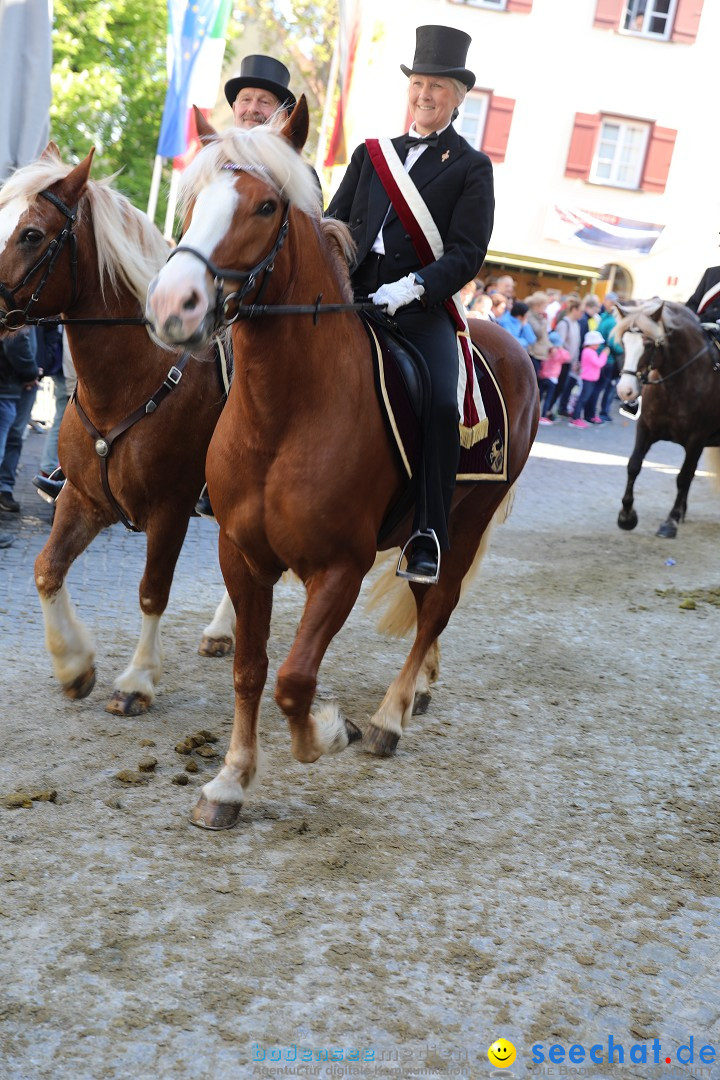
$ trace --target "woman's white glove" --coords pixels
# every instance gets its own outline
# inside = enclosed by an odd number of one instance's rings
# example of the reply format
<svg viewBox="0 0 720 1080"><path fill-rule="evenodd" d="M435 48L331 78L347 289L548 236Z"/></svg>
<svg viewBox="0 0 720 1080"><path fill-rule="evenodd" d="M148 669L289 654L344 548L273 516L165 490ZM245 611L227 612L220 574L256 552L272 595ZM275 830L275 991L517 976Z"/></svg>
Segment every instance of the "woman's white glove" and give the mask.
<svg viewBox="0 0 720 1080"><path fill-rule="evenodd" d="M400 308L422 297L425 291L424 286L418 283L412 273L392 283L384 284L374 293L370 294L370 298L377 306L385 306L387 315L392 316Z"/></svg>

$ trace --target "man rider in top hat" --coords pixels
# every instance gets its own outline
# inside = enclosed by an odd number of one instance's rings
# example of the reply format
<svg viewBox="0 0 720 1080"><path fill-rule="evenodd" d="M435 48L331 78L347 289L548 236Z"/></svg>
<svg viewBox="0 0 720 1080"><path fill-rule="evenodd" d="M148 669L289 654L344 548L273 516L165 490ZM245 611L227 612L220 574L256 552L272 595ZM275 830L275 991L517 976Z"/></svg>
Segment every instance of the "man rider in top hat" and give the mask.
<svg viewBox="0 0 720 1080"><path fill-rule="evenodd" d="M248 129L264 124L281 106L289 114L295 106L296 98L289 89L290 74L285 65L271 57L262 55L252 55L243 58L239 75L227 81L224 87L225 96L233 112L234 122L237 127Z"/></svg>
<svg viewBox="0 0 720 1080"><path fill-rule="evenodd" d="M408 107L413 120L408 134L395 138L380 159L375 139L356 148L342 182L327 211L350 226L358 250L351 278L356 295L370 295L397 323L428 364L432 385L430 421L425 437L425 462L427 489L427 518L418 503L406 572L402 576L431 585L439 574L439 551L449 548L448 520L460 451L458 392L459 364L457 328L449 309L454 295L478 273L486 253L493 223L494 205L492 166L488 156L474 149L451 126L466 92L474 86L476 76L464 66L471 40L464 32L449 26L418 26L413 66L400 68L408 78ZM376 167L386 175L385 164L400 177L409 203L418 209L412 228L428 229L427 210L440 237L442 254L426 263L422 262L381 181Z"/></svg>

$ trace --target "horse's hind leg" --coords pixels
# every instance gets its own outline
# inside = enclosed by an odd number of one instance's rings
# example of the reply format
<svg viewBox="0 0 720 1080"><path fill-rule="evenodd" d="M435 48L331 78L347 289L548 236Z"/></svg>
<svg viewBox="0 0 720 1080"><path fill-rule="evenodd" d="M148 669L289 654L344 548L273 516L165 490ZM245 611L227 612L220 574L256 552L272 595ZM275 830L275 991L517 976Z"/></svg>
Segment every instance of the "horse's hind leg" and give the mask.
<svg viewBox="0 0 720 1080"><path fill-rule="evenodd" d="M656 535L665 538L675 538L677 534L677 526L685 517L689 489L695 474L703 448L703 444L694 442L687 446L684 461L677 478L677 494L675 502L668 517L658 528Z"/></svg>
<svg viewBox="0 0 720 1080"><path fill-rule="evenodd" d="M74 561L87 547L107 522L103 521L90 504L69 482L58 498L50 536L35 561L35 582L44 615L46 644L51 657L54 673L69 699L85 698L91 691L95 682L94 646L89 630L77 617L65 583L68 570Z"/></svg>
<svg viewBox="0 0 720 1080"><path fill-rule="evenodd" d="M626 488L622 500L622 508L618 516L618 526L622 529L628 531L633 530L638 525L638 516L633 507L634 497L634 485L642 467L643 461L654 441L645 422L641 416L637 423L635 446L628 461L627 471L628 477Z"/></svg>
<svg viewBox="0 0 720 1080"><path fill-rule="evenodd" d="M160 630L160 621L167 605L174 572L187 528L187 518L176 511L151 522L147 532L147 552L145 570L140 583L139 594L142 619L141 634L133 657L128 667L114 682L114 692L105 709L113 714L135 716L146 712L155 699L156 686L162 674L163 658Z"/></svg>
<svg viewBox="0 0 720 1080"><path fill-rule="evenodd" d="M213 657L226 656L232 651L234 644L236 615L229 595L226 591L214 614L212 621L204 630L202 640L198 650L199 655Z"/></svg>
<svg viewBox="0 0 720 1080"><path fill-rule="evenodd" d="M459 600L462 581L476 558L481 558L487 545L481 542L504 493L497 493L488 505L486 494L479 488L457 508L451 519L451 549L442 556L440 580L436 586L412 585L418 612L416 637L402 670L390 686L380 706L363 735L363 747L375 755L386 757L394 753L400 738L412 715L423 713L429 703L429 685L439 666L439 638Z"/></svg>

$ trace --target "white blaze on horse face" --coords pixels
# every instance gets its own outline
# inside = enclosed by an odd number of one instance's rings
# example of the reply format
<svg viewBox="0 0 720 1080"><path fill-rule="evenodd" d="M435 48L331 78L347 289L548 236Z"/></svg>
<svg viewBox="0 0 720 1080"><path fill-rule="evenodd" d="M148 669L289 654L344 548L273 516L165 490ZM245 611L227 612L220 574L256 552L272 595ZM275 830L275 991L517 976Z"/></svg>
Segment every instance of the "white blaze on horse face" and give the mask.
<svg viewBox="0 0 720 1080"><path fill-rule="evenodd" d="M636 376L627 373L637 371L638 364L645 347L644 339L640 333L626 332L623 336L622 341L625 355L623 367L624 373L619 380L616 388L618 396L622 401L629 402L635 400L641 393L641 385Z"/></svg>
<svg viewBox="0 0 720 1080"><path fill-rule="evenodd" d="M0 254L4 253L5 249L10 238L15 231L24 212L28 209L29 203L27 197L19 197L13 200L0 210Z"/></svg>
<svg viewBox="0 0 720 1080"><path fill-rule="evenodd" d="M148 313L154 323L158 336L170 343L183 343L192 337L199 329L208 312L214 308L215 297L209 288L208 270L203 261L195 255L182 251L185 247L193 249L209 259L230 228L239 196L231 176L222 176L202 191L196 201L190 226L178 245L176 252L162 269L151 286L148 298Z"/></svg>

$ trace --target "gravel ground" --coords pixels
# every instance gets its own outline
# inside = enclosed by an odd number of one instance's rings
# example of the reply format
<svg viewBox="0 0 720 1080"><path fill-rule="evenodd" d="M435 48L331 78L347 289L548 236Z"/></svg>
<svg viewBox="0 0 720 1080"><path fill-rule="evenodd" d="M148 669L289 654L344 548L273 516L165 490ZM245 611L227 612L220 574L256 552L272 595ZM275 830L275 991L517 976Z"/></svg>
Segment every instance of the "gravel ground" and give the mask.
<svg viewBox="0 0 720 1080"><path fill-rule="evenodd" d="M623 1045L626 1076L717 1079L720 1067L698 1057L704 1044L720 1048L717 740L718 504L709 479L700 475L691 492L689 517L674 542L653 536L672 504L679 447L655 447L637 486L638 529L628 535L615 526L634 425L618 417L600 429L542 428L508 523L498 528L482 573L443 637L442 673L428 713L415 721L392 760L374 760L355 745L338 757L303 767L292 758L286 726L272 699L274 674L290 646L303 595L294 583L278 586L261 738L265 759L262 777L234 831L209 835L189 826L188 812L218 759L176 753L175 744L200 729L219 737L202 751L225 753L232 715L231 660L203 660L194 651L221 591L213 523L192 521L165 624L166 673L156 704L145 718L120 719L102 711L138 633L137 590L145 543L115 527L98 539L69 575L71 593L98 644L98 685L84 702L65 701L49 671L31 565L48 531L48 512L28 488L41 439L29 436L22 486L23 516L0 525L17 533L15 546L0 553L0 635L4 659L0 784L2 987L0 994L0 1077L4 1080L131 1078L364 1077L608 1076L607 1039ZM360 602L322 665L320 693L362 725L373 714L409 645L379 636ZM496 1074L486 1050L496 1038L513 1041L515 1063ZM150 755L158 764L135 785L116 778ZM676 1051L693 1037L694 1064L677 1065ZM566 1065L572 1044L585 1047L585 1063ZM37 797L11 810L6 799L19 791ZM591 1046L602 1046L603 1065L587 1060Z"/></svg>

